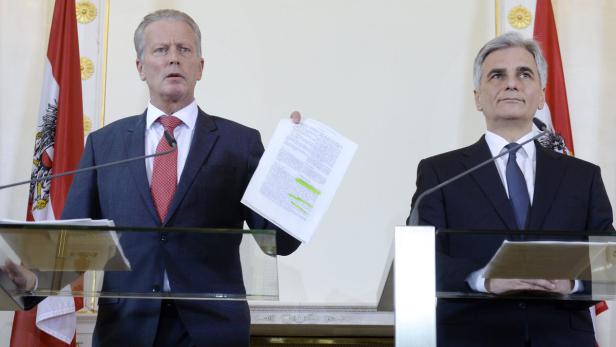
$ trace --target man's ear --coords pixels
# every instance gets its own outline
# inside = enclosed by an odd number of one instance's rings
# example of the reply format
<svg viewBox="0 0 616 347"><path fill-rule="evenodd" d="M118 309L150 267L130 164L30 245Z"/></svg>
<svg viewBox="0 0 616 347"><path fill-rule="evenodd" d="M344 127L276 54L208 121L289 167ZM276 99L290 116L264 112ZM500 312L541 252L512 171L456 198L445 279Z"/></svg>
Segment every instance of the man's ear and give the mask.
<svg viewBox="0 0 616 347"><path fill-rule="evenodd" d="M539 110L543 109L543 108L545 104L545 88L543 88L540 93L540 95L538 109Z"/></svg>
<svg viewBox="0 0 616 347"><path fill-rule="evenodd" d="M143 81L145 81L145 75L143 71L143 64L140 59L136 59L136 67L139 73L140 79Z"/></svg>
<svg viewBox="0 0 616 347"><path fill-rule="evenodd" d="M478 91L477 93L477 90L474 90L473 93L474 93L474 97L476 106L476 108L478 111L482 111L483 110L483 106L482 108L480 98Z"/></svg>
<svg viewBox="0 0 616 347"><path fill-rule="evenodd" d="M200 58L200 62L201 70L199 76L198 75L197 81L201 80L204 70L205 63L204 58Z"/></svg>

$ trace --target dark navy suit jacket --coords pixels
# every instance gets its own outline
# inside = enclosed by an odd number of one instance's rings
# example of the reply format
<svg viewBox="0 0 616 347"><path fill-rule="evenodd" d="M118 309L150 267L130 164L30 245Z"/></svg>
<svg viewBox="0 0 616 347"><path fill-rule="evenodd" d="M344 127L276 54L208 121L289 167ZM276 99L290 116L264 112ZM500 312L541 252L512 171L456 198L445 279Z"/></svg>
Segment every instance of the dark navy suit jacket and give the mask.
<svg viewBox="0 0 616 347"><path fill-rule="evenodd" d="M112 219L118 226L158 227L242 228L244 220L253 229L274 229L275 226L240 203L241 198L264 150L258 131L224 119L208 115L199 110L189 154L165 221L161 222L157 216L149 188L144 161L138 161L97 170L75 176L64 209L62 219L87 217ZM171 233L148 232L137 234L122 234L120 241L132 267L132 272L106 272L102 290L116 292L149 292L163 290L163 274L166 269L172 291L185 292L244 293L239 253L240 236L180 235ZM248 346L250 317L246 301L227 301L177 300L176 305L181 319L196 346ZM160 311L160 301L148 299L117 299L101 298L94 336L94 345L107 346L151 346L155 337ZM146 115L142 114L117 121L93 133L88 138L79 167L85 167L137 156L144 154ZM287 255L299 247L299 242L279 229L276 236L278 254Z"/></svg>
<svg viewBox="0 0 616 347"><path fill-rule="evenodd" d="M487 264L505 238L517 240L521 234L517 229L511 205L495 165L488 165L426 197L419 207L420 224L433 225L439 228L466 230L512 230L509 235L474 236L439 233L437 237L437 289L441 291L466 292L471 290L465 280L469 275ZM533 347L552 346L594 346L594 336L588 308L590 302L578 302L499 300L467 300L439 299L437 306L437 338L439 346L524 346L525 340L530 340ZM612 210L597 166L544 148L536 143L537 152L534 197L527 225L528 230L594 231L601 230L613 230ZM471 146L422 160L418 166L417 189L413 201L422 192L492 157L484 137Z"/></svg>

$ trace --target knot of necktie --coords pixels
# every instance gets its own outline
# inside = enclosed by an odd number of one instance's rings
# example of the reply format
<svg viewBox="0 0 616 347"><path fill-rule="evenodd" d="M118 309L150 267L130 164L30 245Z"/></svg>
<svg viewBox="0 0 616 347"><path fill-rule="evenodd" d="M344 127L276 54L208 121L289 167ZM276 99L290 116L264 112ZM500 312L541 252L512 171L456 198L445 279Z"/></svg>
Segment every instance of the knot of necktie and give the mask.
<svg viewBox="0 0 616 347"><path fill-rule="evenodd" d="M158 121L164 128L169 134L173 136L174 129L181 124L182 124L182 121L178 118L174 116L169 115L165 115L158 118Z"/></svg>
<svg viewBox="0 0 616 347"><path fill-rule="evenodd" d="M506 145L505 148L508 150L512 150L509 154L509 160L511 160L512 156L515 160L517 153L521 147L518 143L513 142Z"/></svg>

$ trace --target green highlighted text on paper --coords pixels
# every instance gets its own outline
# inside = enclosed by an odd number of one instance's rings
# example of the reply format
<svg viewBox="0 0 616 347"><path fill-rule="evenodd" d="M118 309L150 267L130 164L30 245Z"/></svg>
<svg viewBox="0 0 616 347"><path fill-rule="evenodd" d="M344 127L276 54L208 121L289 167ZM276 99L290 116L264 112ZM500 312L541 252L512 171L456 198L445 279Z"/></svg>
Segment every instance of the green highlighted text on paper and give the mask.
<svg viewBox="0 0 616 347"><path fill-rule="evenodd" d="M292 200L290 202L293 207L303 215L307 215L310 209L314 207L312 204L301 197L297 195L293 194L289 192L288 195ZM320 195L321 193L318 189L304 180L298 177L295 180L296 183L300 185L300 187L304 188L314 195Z"/></svg>
<svg viewBox="0 0 616 347"><path fill-rule="evenodd" d="M295 179L296 182L313 193L320 196L321 192L313 186L308 183L299 177Z"/></svg>

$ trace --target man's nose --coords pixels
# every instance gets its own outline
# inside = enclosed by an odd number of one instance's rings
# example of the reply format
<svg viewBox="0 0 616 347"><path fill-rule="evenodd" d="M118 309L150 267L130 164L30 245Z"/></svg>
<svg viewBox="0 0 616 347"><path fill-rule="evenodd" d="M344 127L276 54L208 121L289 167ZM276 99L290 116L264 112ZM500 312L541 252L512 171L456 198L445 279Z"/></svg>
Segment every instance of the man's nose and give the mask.
<svg viewBox="0 0 616 347"><path fill-rule="evenodd" d="M176 48L172 48L169 50L169 54L168 56L169 60L169 64L179 64L179 54Z"/></svg>
<svg viewBox="0 0 616 347"><path fill-rule="evenodd" d="M511 90L518 90L518 84L519 82L517 78L514 77L516 76L510 76L512 77L507 77L505 82L506 84L506 89Z"/></svg>

